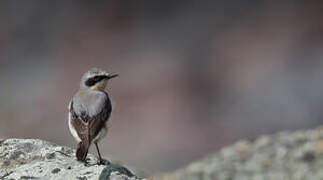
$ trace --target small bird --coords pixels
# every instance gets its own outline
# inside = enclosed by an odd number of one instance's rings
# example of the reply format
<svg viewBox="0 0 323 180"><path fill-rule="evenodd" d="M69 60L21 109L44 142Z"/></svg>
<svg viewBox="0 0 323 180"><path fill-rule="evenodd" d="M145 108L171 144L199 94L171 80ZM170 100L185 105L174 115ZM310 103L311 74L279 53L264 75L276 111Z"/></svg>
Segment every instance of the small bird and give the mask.
<svg viewBox="0 0 323 180"><path fill-rule="evenodd" d="M104 162L101 156L98 145L98 141L100 140L107 134L109 121L112 111L112 106L111 101L108 94L105 90L108 80L114 78L118 76L118 74L111 74L97 68L93 68L88 71L82 76L80 84L80 88L73 97L69 104L69 112L68 119L69 129L72 135L78 143L76 152L76 156L78 161L86 162L87 153L90 146L92 142L95 144L99 158L98 164L103 164Z"/></svg>

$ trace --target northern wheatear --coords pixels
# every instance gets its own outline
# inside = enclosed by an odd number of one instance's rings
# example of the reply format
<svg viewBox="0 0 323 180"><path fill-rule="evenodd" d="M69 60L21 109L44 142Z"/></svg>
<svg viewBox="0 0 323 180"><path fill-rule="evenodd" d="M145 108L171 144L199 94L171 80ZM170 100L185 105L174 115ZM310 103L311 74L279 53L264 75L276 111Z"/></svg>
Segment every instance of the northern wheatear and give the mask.
<svg viewBox="0 0 323 180"><path fill-rule="evenodd" d="M86 157L90 146L92 142L95 144L99 158L99 164L102 164L103 162L98 146L98 141L103 138L106 134L108 130L108 123L111 116L112 110L112 105L107 92L104 91L108 80L118 76L117 74L110 74L100 69L96 68L93 68L88 71L82 76L80 84L80 88L74 96L69 104L69 113L68 122L70 131L73 136L78 143L76 154L77 160L81 161L86 162Z"/></svg>

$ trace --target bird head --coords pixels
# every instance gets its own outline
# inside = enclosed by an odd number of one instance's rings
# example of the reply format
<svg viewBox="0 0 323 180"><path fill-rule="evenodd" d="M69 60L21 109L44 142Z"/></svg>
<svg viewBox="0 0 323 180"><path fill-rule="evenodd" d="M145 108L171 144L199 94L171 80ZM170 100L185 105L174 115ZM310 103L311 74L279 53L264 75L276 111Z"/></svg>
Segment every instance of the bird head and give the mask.
<svg viewBox="0 0 323 180"><path fill-rule="evenodd" d="M107 73L107 72L97 68L92 68L86 72L82 77L80 85L81 90L82 89L89 89L103 91L106 87L108 80L118 76L118 74L113 74Z"/></svg>

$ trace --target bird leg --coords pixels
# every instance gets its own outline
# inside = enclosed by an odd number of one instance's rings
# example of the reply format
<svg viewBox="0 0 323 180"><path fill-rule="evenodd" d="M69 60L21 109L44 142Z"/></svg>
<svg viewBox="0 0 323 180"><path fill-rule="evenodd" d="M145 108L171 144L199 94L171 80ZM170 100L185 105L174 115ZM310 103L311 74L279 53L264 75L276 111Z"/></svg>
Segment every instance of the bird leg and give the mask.
<svg viewBox="0 0 323 180"><path fill-rule="evenodd" d="M105 160L102 159L99 149L97 142L93 143L95 144L99 158L98 163L100 165L104 165L105 164Z"/></svg>

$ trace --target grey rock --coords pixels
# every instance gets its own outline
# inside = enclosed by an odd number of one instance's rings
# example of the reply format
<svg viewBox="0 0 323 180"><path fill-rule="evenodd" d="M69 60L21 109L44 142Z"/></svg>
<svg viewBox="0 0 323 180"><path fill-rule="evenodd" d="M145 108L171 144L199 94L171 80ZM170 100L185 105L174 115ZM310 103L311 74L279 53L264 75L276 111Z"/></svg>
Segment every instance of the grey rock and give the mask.
<svg viewBox="0 0 323 180"><path fill-rule="evenodd" d="M231 146L222 148L220 151L206 157L199 161L192 163L187 167L168 174L160 175L158 179L167 180L323 180L323 127L313 130L290 132L283 132L267 136L262 136L253 141L247 140L239 141Z"/></svg>
<svg viewBox="0 0 323 180"><path fill-rule="evenodd" d="M103 180L107 179L112 180L139 180L141 179L132 174L130 170L120 165L106 161L105 165L97 165L97 158L91 154L88 155L88 165L77 161L75 157L75 150L67 147L57 145L53 143L41 140L33 139L9 139L5 140L0 140L0 179L8 179L21 180L26 179L67 180L96 180L98 179Z"/></svg>

